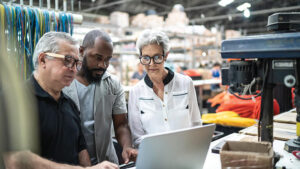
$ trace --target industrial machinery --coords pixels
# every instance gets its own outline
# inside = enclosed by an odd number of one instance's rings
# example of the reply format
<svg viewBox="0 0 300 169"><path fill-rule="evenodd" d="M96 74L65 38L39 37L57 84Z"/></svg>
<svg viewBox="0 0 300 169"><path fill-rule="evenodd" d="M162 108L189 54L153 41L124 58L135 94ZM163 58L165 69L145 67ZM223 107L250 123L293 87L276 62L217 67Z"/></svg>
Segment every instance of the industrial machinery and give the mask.
<svg viewBox="0 0 300 169"><path fill-rule="evenodd" d="M261 96L261 113L259 122L258 133L260 141L266 141L273 142L273 88L277 85L282 84L290 88L295 87L295 103L297 114L297 139L290 140L286 142L285 149L289 152L300 149L300 18L300 13L277 13L269 16L267 29L272 33L269 34L243 37L238 39L226 40L222 42L221 53L223 59L238 59L230 62L228 67L222 69L222 85L229 85L229 91L241 99L252 99L250 98L244 98L239 95L234 94L236 93L249 94L254 95L253 97Z"/></svg>

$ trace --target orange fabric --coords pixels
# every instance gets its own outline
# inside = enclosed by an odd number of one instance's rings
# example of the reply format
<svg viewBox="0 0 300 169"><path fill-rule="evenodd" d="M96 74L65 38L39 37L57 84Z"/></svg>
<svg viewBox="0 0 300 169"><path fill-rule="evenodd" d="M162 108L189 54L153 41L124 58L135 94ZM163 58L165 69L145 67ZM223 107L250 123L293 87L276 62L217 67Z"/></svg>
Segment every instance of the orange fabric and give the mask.
<svg viewBox="0 0 300 169"><path fill-rule="evenodd" d="M251 118L254 118L259 119L260 115L261 107L261 97L259 97L256 99L257 101L253 110L253 114L252 114ZM275 98L274 100L273 98L273 109L274 115L276 115L280 113L280 108L278 103Z"/></svg>
<svg viewBox="0 0 300 169"><path fill-rule="evenodd" d="M227 92L222 92L214 97L214 98L208 100L208 102L210 102L212 107L213 107L218 104L220 104L220 105L216 111L218 114L218 112L229 111L233 111L239 114L240 117L245 117L250 118L259 119L260 112L261 98L262 97L259 97L255 98L255 101L251 100L242 100L237 98L233 95ZM273 101L273 105L274 115L279 114L280 111L278 102L274 99ZM246 95L248 96L241 96L244 97L249 98L253 97L250 95Z"/></svg>
<svg viewBox="0 0 300 169"><path fill-rule="evenodd" d="M184 71L185 75L187 75L191 77L200 76L202 75L196 70L194 69L188 69L190 70L186 70Z"/></svg>
<svg viewBox="0 0 300 169"><path fill-rule="evenodd" d="M225 99L226 101L226 97L225 98L224 97L228 93L225 91L223 92L222 92L216 95L215 97L208 99L208 103L209 101L211 103L211 107L213 107L224 102L224 99Z"/></svg>

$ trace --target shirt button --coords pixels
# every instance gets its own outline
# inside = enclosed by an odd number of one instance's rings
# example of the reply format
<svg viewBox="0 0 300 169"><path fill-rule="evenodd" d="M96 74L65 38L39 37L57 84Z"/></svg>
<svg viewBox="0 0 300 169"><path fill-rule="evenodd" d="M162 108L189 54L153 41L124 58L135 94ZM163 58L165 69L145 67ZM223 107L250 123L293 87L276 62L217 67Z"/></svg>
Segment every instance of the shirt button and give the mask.
<svg viewBox="0 0 300 169"><path fill-rule="evenodd" d="M164 103L163 106L164 107L165 107Z"/></svg>
<svg viewBox="0 0 300 169"><path fill-rule="evenodd" d="M165 121L167 121L167 118L165 118Z"/></svg>
<svg viewBox="0 0 300 169"><path fill-rule="evenodd" d="M165 94L168 94L168 92L165 92Z"/></svg>

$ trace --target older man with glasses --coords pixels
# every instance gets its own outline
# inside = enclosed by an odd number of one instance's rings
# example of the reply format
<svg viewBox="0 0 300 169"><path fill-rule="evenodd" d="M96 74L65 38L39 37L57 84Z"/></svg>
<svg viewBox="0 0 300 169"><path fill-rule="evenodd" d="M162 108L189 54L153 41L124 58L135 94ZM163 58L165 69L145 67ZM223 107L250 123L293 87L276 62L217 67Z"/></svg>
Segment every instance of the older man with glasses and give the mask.
<svg viewBox="0 0 300 169"><path fill-rule="evenodd" d="M143 135L157 133L200 125L201 125L200 113L198 105L195 90L191 78L174 72L169 69L164 67L164 63L168 57L169 51L169 40L166 34L160 31L152 30L144 30L136 42L137 49L140 55L140 63L144 65L147 73L144 79L135 85L130 91L129 96L128 109L129 123L131 130L134 144L137 148L140 143Z"/></svg>
<svg viewBox="0 0 300 169"><path fill-rule="evenodd" d="M62 93L62 89L66 86L69 86L75 77L76 71L82 66L78 56L79 52L76 41L74 41L72 37L65 33L59 32L48 32L39 41L36 47L33 57L33 61L35 70L33 74L27 82L28 85L32 86L32 91L36 98L38 108L40 137L41 157L29 152L20 152L11 154L6 157L6 164L7 168L79 168L83 168L75 165L79 165L84 167L91 166L91 164L86 147L85 139L82 133L79 112L74 102L68 97ZM109 162L105 162L90 168L104 168L113 169L118 168L118 166Z"/></svg>

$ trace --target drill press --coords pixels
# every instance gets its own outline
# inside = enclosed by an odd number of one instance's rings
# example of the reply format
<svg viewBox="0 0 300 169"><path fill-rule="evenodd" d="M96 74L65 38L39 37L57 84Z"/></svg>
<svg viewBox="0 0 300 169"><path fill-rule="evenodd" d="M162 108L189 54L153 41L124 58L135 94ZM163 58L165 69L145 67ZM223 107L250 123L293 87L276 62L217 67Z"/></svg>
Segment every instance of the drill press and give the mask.
<svg viewBox="0 0 300 169"><path fill-rule="evenodd" d="M255 94L255 97L261 96L261 112L258 130L259 140L264 141L273 142L273 88L277 85L282 84L290 88L295 87L295 103L297 114L297 139L287 141L284 148L289 152L300 149L300 19L300 13L276 13L268 17L268 30L273 33L262 35L252 36L248 36L236 39L226 40L222 42L221 51L222 58L227 59L233 58L238 60L229 62L229 67L222 68L222 85L229 85L229 91L234 94L235 93L251 94L258 90L261 92ZM246 87L248 91L244 91ZM250 99L248 98L240 98L243 99Z"/></svg>

